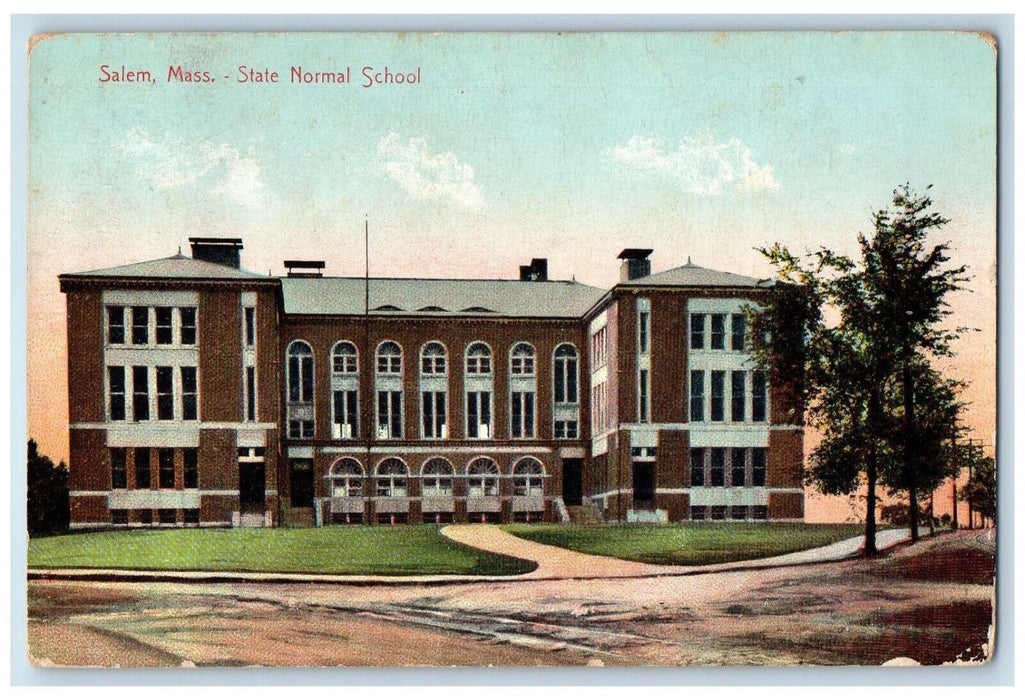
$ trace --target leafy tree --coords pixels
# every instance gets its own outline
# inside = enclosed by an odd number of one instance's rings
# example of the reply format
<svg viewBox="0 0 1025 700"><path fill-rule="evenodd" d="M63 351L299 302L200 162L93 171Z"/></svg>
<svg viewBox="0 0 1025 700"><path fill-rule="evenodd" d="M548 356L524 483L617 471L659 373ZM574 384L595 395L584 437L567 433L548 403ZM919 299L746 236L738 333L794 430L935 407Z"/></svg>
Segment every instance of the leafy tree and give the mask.
<svg viewBox="0 0 1025 700"><path fill-rule="evenodd" d="M996 477L995 462L992 457L985 457L980 454L973 465L972 476L963 491L964 497L974 510L995 523L996 519Z"/></svg>
<svg viewBox="0 0 1025 700"><path fill-rule="evenodd" d="M27 510L28 530L30 536L61 534L68 531L70 522L68 471L63 461L56 467L48 456L39 454L36 441L30 439L28 443L27 458Z"/></svg>
<svg viewBox="0 0 1025 700"><path fill-rule="evenodd" d="M918 499L951 474L953 458L943 450L955 432L961 406L956 400L957 386L931 369L931 358L950 354L950 343L963 329L944 331L940 324L948 313L944 298L964 281L964 267L949 269L946 245L926 246L926 236L947 221L931 211L931 199L915 196L906 185L894 192L892 208L874 213L874 235L858 235L860 256L856 260L823 248L803 261L779 244L761 251L776 268L776 285L762 307L747 310L757 342L754 351L755 363L768 370L775 386L788 387L807 414L808 422L822 433L823 440L809 457L806 481L825 494L852 494L864 484L867 488L865 554L875 554L876 489L880 486L909 495L909 513L918 514ZM909 518L913 539L917 539L918 516Z"/></svg>

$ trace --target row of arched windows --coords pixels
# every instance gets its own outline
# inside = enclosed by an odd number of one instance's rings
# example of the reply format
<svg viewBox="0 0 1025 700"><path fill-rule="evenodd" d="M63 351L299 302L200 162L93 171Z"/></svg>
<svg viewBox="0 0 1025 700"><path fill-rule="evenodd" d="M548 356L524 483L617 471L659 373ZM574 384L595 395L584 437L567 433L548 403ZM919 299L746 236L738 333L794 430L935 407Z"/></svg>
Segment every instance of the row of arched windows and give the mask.
<svg viewBox="0 0 1025 700"><path fill-rule="evenodd" d="M475 341L467 347L464 357L464 367L467 374L482 375L491 374L493 370L493 352L485 342ZM432 341L422 346L420 354L420 373L427 375L444 375L448 372L447 351L443 343ZM332 349L332 372L337 375L358 374L359 370L358 350L355 344L349 341L339 341ZM393 341L383 341L377 347L375 357L377 374L401 374L403 366L403 352L399 344ZM536 350L527 342L520 342L511 347L509 363L510 374L520 376L533 376L535 371ZM301 340L291 342L288 350L290 373L293 366L298 373L297 378L302 380L302 363L308 358L310 373L312 369L313 351L309 344ZM577 350L572 344L562 344L555 350L554 357L557 367L561 361L577 360ZM295 383L298 392L302 382Z"/></svg>
<svg viewBox="0 0 1025 700"><path fill-rule="evenodd" d="M424 462L420 467L421 490L423 497L451 497L453 493L452 481L456 476L467 480L467 493L469 497L498 496L498 483L502 475L498 463L487 457L478 457L469 461L464 471L457 474L452 462L442 457L433 457ZM410 476L410 470L400 458L388 457L379 462L374 471L374 494L383 497L406 497L408 493L407 481ZM364 495L363 481L366 476L363 467L357 459L345 457L333 463L327 478L331 480L331 496L336 497L360 497ZM518 496L541 495L543 491L544 467L540 461L532 457L523 457L512 465L510 476L513 481L513 493Z"/></svg>
<svg viewBox="0 0 1025 700"><path fill-rule="evenodd" d="M447 381L449 374L448 352L442 342L430 341L419 349L420 396L414 399L420 413L419 426L404 426L403 350L396 341L386 340L377 345L374 358L373 417L372 433L380 439L401 439L408 436L424 439L442 439L448 437L449 398ZM494 391L494 356L490 347L482 341L473 341L466 347L463 360L466 380L462 397L466 439L489 439L494 433L493 397ZM360 367L359 353L355 343L343 339L334 345L331 352L330 408L333 439L354 439L360 436L358 378ZM529 342L517 342L511 348L509 354L509 399L508 434L514 438L536 438L536 384L537 352ZM293 438L312 438L314 433L314 357L310 343L294 339L287 348L288 437ZM579 364L576 346L563 342L553 352L552 378L553 432L555 439L575 439L579 437Z"/></svg>

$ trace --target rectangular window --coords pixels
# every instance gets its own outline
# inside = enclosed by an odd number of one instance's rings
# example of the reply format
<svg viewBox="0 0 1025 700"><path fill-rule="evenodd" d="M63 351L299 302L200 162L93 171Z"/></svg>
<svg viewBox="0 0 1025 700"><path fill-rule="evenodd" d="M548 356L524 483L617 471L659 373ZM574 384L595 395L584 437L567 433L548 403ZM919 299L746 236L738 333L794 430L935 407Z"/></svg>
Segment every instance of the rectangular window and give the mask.
<svg viewBox="0 0 1025 700"><path fill-rule="evenodd" d="M767 398L766 385L764 372L755 370L752 374L752 421L757 422L763 422L766 420Z"/></svg>
<svg viewBox="0 0 1025 700"><path fill-rule="evenodd" d="M721 350L725 348L725 314L711 314L711 326L710 347L714 350Z"/></svg>
<svg viewBox="0 0 1025 700"><path fill-rule="evenodd" d="M200 522L200 513L199 509L184 509L183 514L185 525L198 525Z"/></svg>
<svg viewBox="0 0 1025 700"><path fill-rule="evenodd" d="M602 326L591 338L592 364L592 370L597 369L607 364L607 326Z"/></svg>
<svg viewBox="0 0 1025 700"><path fill-rule="evenodd" d="M153 514L151 509L140 509L137 510L139 522L144 525L151 525L153 522Z"/></svg>
<svg viewBox="0 0 1025 700"><path fill-rule="evenodd" d="M402 391L378 391L378 409L377 413L378 423L378 439L402 438Z"/></svg>
<svg viewBox="0 0 1025 700"><path fill-rule="evenodd" d="M752 448L751 452L752 472L752 486L760 487L764 487L766 483L766 448Z"/></svg>
<svg viewBox="0 0 1025 700"><path fill-rule="evenodd" d="M158 366L156 369L158 420L173 420L173 407L174 403L173 384L173 367L162 367Z"/></svg>
<svg viewBox="0 0 1025 700"><path fill-rule="evenodd" d="M439 391L437 392L425 391L421 393L422 421L422 434L424 438L433 439L447 439L447 411L446 392Z"/></svg>
<svg viewBox="0 0 1025 700"><path fill-rule="evenodd" d="M746 458L747 450L743 448L731 448L731 485L735 487L741 487L745 486L746 476Z"/></svg>
<svg viewBox="0 0 1025 700"><path fill-rule="evenodd" d="M184 366L180 368L181 377L182 399L182 420L196 420L198 416L197 389L197 368Z"/></svg>
<svg viewBox="0 0 1025 700"><path fill-rule="evenodd" d="M313 506L314 494L313 461L306 459L291 460L290 469L290 500L292 508L308 508Z"/></svg>
<svg viewBox="0 0 1025 700"><path fill-rule="evenodd" d="M245 307L244 312L245 334L245 343L247 347L254 347L256 330L255 323L255 307Z"/></svg>
<svg viewBox="0 0 1025 700"><path fill-rule="evenodd" d="M731 420L734 422L742 422L745 420L746 398L746 372L742 371L733 371L731 374Z"/></svg>
<svg viewBox="0 0 1025 700"><path fill-rule="evenodd" d="M169 345L173 343L172 308L168 307L155 307L156 325L156 341L158 345Z"/></svg>
<svg viewBox="0 0 1025 700"><path fill-rule="evenodd" d="M150 489L150 449L143 447L134 449L135 487L138 489Z"/></svg>
<svg viewBox="0 0 1025 700"><path fill-rule="evenodd" d="M724 403L725 375L725 371L712 370L711 375L710 421L724 421Z"/></svg>
<svg viewBox="0 0 1025 700"><path fill-rule="evenodd" d="M358 399L356 390L343 390L333 392L333 420L335 428L333 432L333 439L353 439L358 437Z"/></svg>
<svg viewBox="0 0 1025 700"><path fill-rule="evenodd" d="M109 408L109 420L124 420L126 416L125 372L125 368L120 366L113 366L108 368Z"/></svg>
<svg viewBox="0 0 1025 700"><path fill-rule="evenodd" d="M148 329L149 311L148 307L132 307L132 343L136 345L144 345L148 344Z"/></svg>
<svg viewBox="0 0 1025 700"><path fill-rule="evenodd" d="M576 439L578 435L578 421L571 421L555 420L555 439Z"/></svg>
<svg viewBox="0 0 1025 700"><path fill-rule="evenodd" d="M649 351L649 330L650 316L649 312L639 312L638 317L638 332L639 352L646 355Z"/></svg>
<svg viewBox="0 0 1025 700"><path fill-rule="evenodd" d="M136 421L149 420L148 369L146 366L133 366L132 370L133 378L133 419Z"/></svg>
<svg viewBox="0 0 1025 700"><path fill-rule="evenodd" d="M534 417L535 396L534 392L512 392L511 408L512 438L534 438Z"/></svg>
<svg viewBox="0 0 1025 700"><path fill-rule="evenodd" d="M192 345L196 344L196 307L183 307L179 309L180 321L180 341L182 345Z"/></svg>
<svg viewBox="0 0 1025 700"><path fill-rule="evenodd" d="M692 370L690 374L690 421L695 422L700 422L704 420L704 370Z"/></svg>
<svg viewBox="0 0 1025 700"><path fill-rule="evenodd" d="M704 349L705 327L705 314L691 314L690 345L690 349Z"/></svg>
<svg viewBox="0 0 1025 700"><path fill-rule="evenodd" d="M198 488L198 450L195 448L185 448L183 451L183 488Z"/></svg>
<svg viewBox="0 0 1025 700"><path fill-rule="evenodd" d="M638 419L640 423L647 423L649 419L649 374L648 370L642 369L639 373Z"/></svg>
<svg viewBox="0 0 1025 700"><path fill-rule="evenodd" d="M159 524L164 525L172 525L176 524L176 509L166 509L162 508L158 510L158 514Z"/></svg>
<svg viewBox="0 0 1025 700"><path fill-rule="evenodd" d="M691 486L705 486L705 452L704 448L692 448L690 451L691 473Z"/></svg>
<svg viewBox="0 0 1025 700"><path fill-rule="evenodd" d="M470 438L491 439L491 393L487 391L467 392L467 436Z"/></svg>
<svg viewBox="0 0 1025 700"><path fill-rule="evenodd" d="M126 448L112 448L110 451L111 479L112 489L126 489L128 481L127 471L126 452Z"/></svg>
<svg viewBox="0 0 1025 700"><path fill-rule="evenodd" d="M733 314L731 318L731 349L737 351L743 351L745 347L746 325L746 317L742 314Z"/></svg>
<svg viewBox="0 0 1025 700"><path fill-rule="evenodd" d="M706 520L706 506L691 506L690 511L690 520Z"/></svg>
<svg viewBox="0 0 1025 700"><path fill-rule="evenodd" d="M730 506L730 519L735 520L747 520L747 506Z"/></svg>
<svg viewBox="0 0 1025 700"><path fill-rule="evenodd" d="M125 340L125 308L122 306L107 306L107 313L108 326L107 339L108 344L124 344Z"/></svg>
<svg viewBox="0 0 1025 700"><path fill-rule="evenodd" d="M159 487L163 489L173 489L175 486L175 477L174 450L170 448L160 448L158 452L159 478Z"/></svg>
<svg viewBox="0 0 1025 700"><path fill-rule="evenodd" d="M711 506L711 520L724 520L726 513L726 505L719 505L717 506Z"/></svg>
<svg viewBox="0 0 1025 700"><path fill-rule="evenodd" d="M245 382L246 380L246 421L256 421L256 394L255 367L250 366L246 368Z"/></svg>
<svg viewBox="0 0 1025 700"><path fill-rule="evenodd" d="M128 510L124 509L113 509L110 511L111 515L111 523L114 525L127 525L129 521L128 518Z"/></svg>
<svg viewBox="0 0 1025 700"><path fill-rule="evenodd" d="M709 485L715 487L720 487L724 486L725 468L725 458L726 448L710 448L710 481Z"/></svg>
<svg viewBox="0 0 1025 700"><path fill-rule="evenodd" d="M755 520L767 520L767 506L752 506L751 518Z"/></svg>

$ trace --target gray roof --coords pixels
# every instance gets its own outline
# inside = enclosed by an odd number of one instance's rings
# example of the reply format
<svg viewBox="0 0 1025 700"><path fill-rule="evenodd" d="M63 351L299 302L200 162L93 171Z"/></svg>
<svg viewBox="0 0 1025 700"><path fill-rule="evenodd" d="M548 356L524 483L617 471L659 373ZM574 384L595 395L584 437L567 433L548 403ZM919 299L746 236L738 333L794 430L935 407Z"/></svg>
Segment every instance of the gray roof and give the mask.
<svg viewBox="0 0 1025 700"><path fill-rule="evenodd" d="M688 261L685 265L622 283L627 286L670 286L693 287L766 287L771 286L771 280L761 279L701 267Z"/></svg>
<svg viewBox="0 0 1025 700"><path fill-rule="evenodd" d="M118 278L122 279L137 278L209 280L270 280L274 278L240 269L188 257L179 253L170 257L102 269L63 275L69 277Z"/></svg>
<svg viewBox="0 0 1025 700"><path fill-rule="evenodd" d="M369 310L374 315L383 314L429 316L451 316L455 315L545 318L581 318L606 290L574 282L551 281L412 279L371 278L369 282ZM364 279L331 277L315 278L297 278L281 278L285 313L316 315L360 315L364 313Z"/></svg>

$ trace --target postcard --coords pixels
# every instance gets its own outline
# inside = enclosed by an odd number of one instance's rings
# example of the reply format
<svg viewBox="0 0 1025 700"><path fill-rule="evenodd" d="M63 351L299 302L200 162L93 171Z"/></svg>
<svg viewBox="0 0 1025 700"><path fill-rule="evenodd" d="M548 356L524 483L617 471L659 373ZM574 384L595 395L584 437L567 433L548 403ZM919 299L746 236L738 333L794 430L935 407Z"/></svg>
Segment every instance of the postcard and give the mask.
<svg viewBox="0 0 1025 700"><path fill-rule="evenodd" d="M985 664L995 653L996 432L997 50L987 33L907 31L681 32L569 33L134 33L34 35L28 48L28 653L35 667L925 666Z"/></svg>

